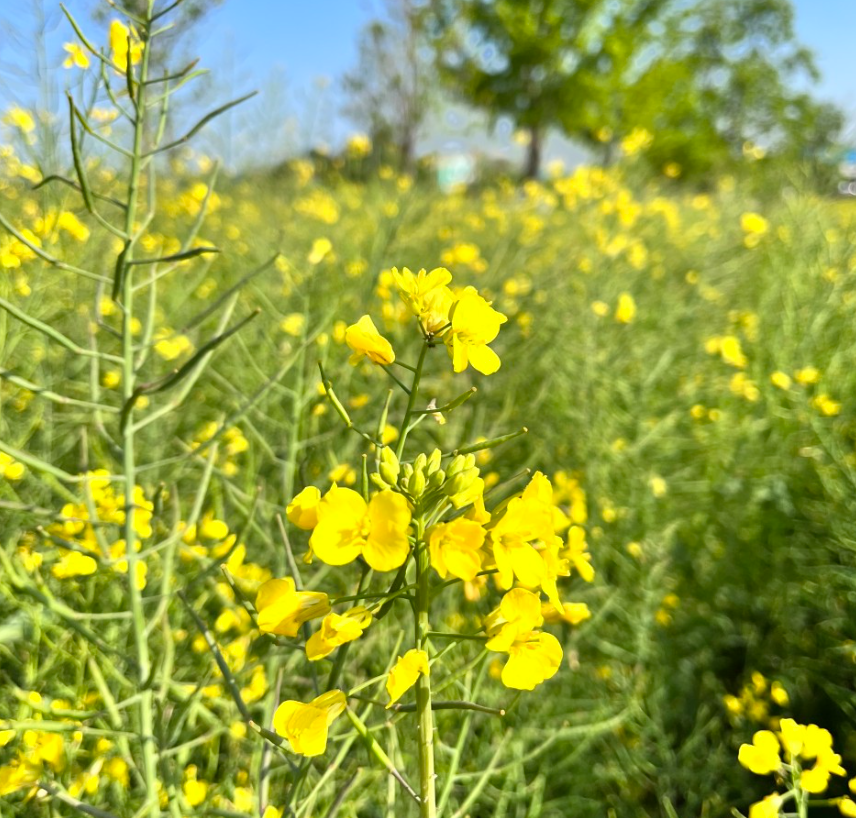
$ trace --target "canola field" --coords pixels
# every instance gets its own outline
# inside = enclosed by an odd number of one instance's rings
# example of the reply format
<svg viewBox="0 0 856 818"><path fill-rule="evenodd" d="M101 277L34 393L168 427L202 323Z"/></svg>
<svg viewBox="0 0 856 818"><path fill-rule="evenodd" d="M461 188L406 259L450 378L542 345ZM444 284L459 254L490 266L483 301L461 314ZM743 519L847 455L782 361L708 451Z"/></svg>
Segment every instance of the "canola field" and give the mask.
<svg viewBox="0 0 856 818"><path fill-rule="evenodd" d="M408 176L376 160L366 139L354 139L342 156L291 160L272 173L225 178L212 160L185 147L171 153L159 176L138 173L135 205L126 200L129 174L95 158L86 167L91 210L67 183L44 183L20 151L4 148L0 186L0 688L0 815L385 816L440 814L454 816L726 816L735 807L757 818L820 799L832 813L856 814L846 781L856 772L854 520L856 475L856 224L852 202L822 199L793 187L768 197L729 177L692 191L673 178L644 184L633 160L646 138L638 133L615 167L552 168L548 178L521 184L500 178L446 193L435 188L430 159ZM27 112L17 111L12 125L27 134Z"/></svg>

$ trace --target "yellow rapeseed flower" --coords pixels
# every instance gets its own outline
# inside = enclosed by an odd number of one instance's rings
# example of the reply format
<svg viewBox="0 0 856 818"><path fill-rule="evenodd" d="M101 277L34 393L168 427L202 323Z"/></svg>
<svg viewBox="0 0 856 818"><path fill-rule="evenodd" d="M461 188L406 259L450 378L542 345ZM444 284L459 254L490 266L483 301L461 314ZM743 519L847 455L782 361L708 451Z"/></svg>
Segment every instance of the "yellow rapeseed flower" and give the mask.
<svg viewBox="0 0 856 818"><path fill-rule="evenodd" d="M255 603L258 614L258 627L262 632L295 637L301 625L308 620L326 615L330 610L329 600L325 593L318 592L296 591L295 582L291 577L283 579L271 579L261 585L258 590Z"/></svg>
<svg viewBox="0 0 856 818"><path fill-rule="evenodd" d="M88 54L78 43L70 42L63 45L64 50L69 54L63 62L63 68L68 68L77 67L83 69L89 68L90 60Z"/></svg>
<svg viewBox="0 0 856 818"><path fill-rule="evenodd" d="M321 499L321 494L319 489L313 486L308 486L292 499L286 509L286 515L288 520L297 527L306 530L313 530L318 522L317 509Z"/></svg>
<svg viewBox="0 0 856 818"><path fill-rule="evenodd" d="M419 320L426 332L437 333L449 324L449 313L454 301L454 296L448 285L452 278L451 273L445 268L436 268L427 273L424 268L415 274L405 267L399 272L397 268L392 268L391 273L400 292L401 298L411 311Z"/></svg>
<svg viewBox="0 0 856 818"><path fill-rule="evenodd" d="M420 674L428 676L429 672L428 655L424 650L411 649L397 659L396 663L389 673L386 682L386 690L391 699L386 706L387 709L400 699L403 694L415 684Z"/></svg>
<svg viewBox="0 0 856 818"><path fill-rule="evenodd" d="M771 374L770 379L771 383L778 388L786 391L791 388L792 382L791 377L781 371L776 371Z"/></svg>
<svg viewBox="0 0 856 818"><path fill-rule="evenodd" d="M372 621L372 614L363 606L357 606L347 611L342 615L332 612L327 615L322 622L319 630L310 637L306 644L306 656L311 661L317 661L329 655L336 647L359 638Z"/></svg>
<svg viewBox="0 0 856 818"><path fill-rule="evenodd" d="M752 744L742 744L739 749L738 758L741 765L758 775L768 775L778 770L781 766L779 741L773 732L765 730L754 733Z"/></svg>
<svg viewBox="0 0 856 818"><path fill-rule="evenodd" d="M143 46L134 29L128 27L118 20L112 20L109 32L109 39L112 62L124 73L127 69L129 55L132 66L138 64L142 58Z"/></svg>
<svg viewBox="0 0 856 818"><path fill-rule="evenodd" d="M346 709L347 701L344 693L340 690L332 690L316 698L309 704L291 700L283 702L275 712L273 720L274 730L281 736L287 739L291 748L295 753L309 757L321 755L326 748L329 725Z"/></svg>
<svg viewBox="0 0 856 818"><path fill-rule="evenodd" d="M4 452L0 452L0 478L4 478L11 481L15 481L19 480L24 476L26 469L24 465L9 455Z"/></svg>
<svg viewBox="0 0 856 818"><path fill-rule="evenodd" d="M388 490L376 493L368 503L355 491L334 485L321 500L317 509L318 522L310 539L310 546L321 561L331 565L343 565L351 562L361 555L372 568L379 571L390 571L401 566L407 558L410 548L408 538L412 512L404 495Z"/></svg>
<svg viewBox="0 0 856 818"><path fill-rule="evenodd" d="M754 803L750 806L748 818L778 818L780 813L780 808L782 803L782 799L776 792L766 797L761 801Z"/></svg>
<svg viewBox="0 0 856 818"><path fill-rule="evenodd" d="M349 326L345 333L345 341L353 352L350 359L351 364L356 364L365 356L374 363L381 365L388 365L394 363L395 355L390 342L379 333L370 316L364 314L356 324Z"/></svg>
<svg viewBox="0 0 856 818"><path fill-rule="evenodd" d="M428 532L431 564L444 580L449 574L465 581L473 581L482 568L483 558L482 546L485 538L485 530L478 522L464 518L457 518L449 522L436 524Z"/></svg>
<svg viewBox="0 0 856 818"><path fill-rule="evenodd" d="M637 311L636 304L632 296L627 291L620 294L615 314L615 318L619 323L630 324L634 319Z"/></svg>
<svg viewBox="0 0 856 818"><path fill-rule="evenodd" d="M498 336L500 326L507 321L507 317L492 308L490 304L472 287L467 287L454 304L451 311L451 328L446 337L446 343L453 361L454 372L463 372L469 365L486 376L494 373L500 368L500 358L488 345Z"/></svg>
<svg viewBox="0 0 856 818"><path fill-rule="evenodd" d="M98 565L94 558L76 551L68 551L58 562L54 564L51 570L52 575L58 579L64 579L73 577L90 575L96 572Z"/></svg>

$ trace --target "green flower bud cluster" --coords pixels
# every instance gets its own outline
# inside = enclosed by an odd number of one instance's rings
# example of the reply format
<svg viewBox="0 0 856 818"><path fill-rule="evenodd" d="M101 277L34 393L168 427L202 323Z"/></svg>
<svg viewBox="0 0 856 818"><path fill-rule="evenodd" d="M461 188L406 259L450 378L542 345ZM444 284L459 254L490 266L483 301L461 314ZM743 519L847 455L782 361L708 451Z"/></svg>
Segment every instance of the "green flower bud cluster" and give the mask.
<svg viewBox="0 0 856 818"><path fill-rule="evenodd" d="M400 491L416 502L420 501L437 500L444 497L450 499L456 506L464 504L464 499L480 475L475 463L475 456L471 454L455 456L445 471L442 467L442 452L435 448L429 456L421 452L412 463L400 463L392 448L387 446L382 449L378 471L370 475L371 481L380 489L390 489Z"/></svg>

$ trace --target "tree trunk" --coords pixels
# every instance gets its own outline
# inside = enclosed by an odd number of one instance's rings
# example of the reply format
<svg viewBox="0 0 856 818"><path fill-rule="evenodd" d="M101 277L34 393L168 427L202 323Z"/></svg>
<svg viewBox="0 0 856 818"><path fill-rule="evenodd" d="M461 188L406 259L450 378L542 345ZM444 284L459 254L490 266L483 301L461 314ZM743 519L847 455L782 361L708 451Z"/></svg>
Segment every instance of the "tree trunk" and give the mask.
<svg viewBox="0 0 856 818"><path fill-rule="evenodd" d="M528 179L534 179L538 177L540 170L542 147L542 136L540 128L536 126L532 126L529 130L530 141L527 148L527 152L524 170L524 177Z"/></svg>

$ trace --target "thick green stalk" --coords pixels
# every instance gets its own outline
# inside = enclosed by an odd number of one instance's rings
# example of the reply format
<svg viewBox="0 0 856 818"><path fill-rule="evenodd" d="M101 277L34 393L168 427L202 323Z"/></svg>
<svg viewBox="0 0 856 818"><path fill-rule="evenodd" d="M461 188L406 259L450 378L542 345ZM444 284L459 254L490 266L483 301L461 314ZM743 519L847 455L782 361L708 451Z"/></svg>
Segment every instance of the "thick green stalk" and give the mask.
<svg viewBox="0 0 856 818"><path fill-rule="evenodd" d="M141 695L139 705L139 726L143 760L142 771L145 784L147 816L160 816L158 793L157 750L154 743L153 694L151 687L151 662L140 590L137 585L137 566L139 561L134 545L136 539L133 496L136 478L135 430L132 406L128 412L122 431L123 462L122 467L125 485L126 511L124 530L128 568L128 582L133 629ZM131 401L136 385L136 379L133 332L133 267L131 263L136 240L135 226L142 168L143 148L146 120L146 83L148 72L150 49L147 32L136 89L133 150L128 186L125 233L130 237L117 273L121 278L120 296L123 315L122 342L122 377L123 397L126 402ZM151 17L153 4L150 0L147 19Z"/></svg>
<svg viewBox="0 0 856 818"><path fill-rule="evenodd" d="M436 818L436 800L435 789L433 720L430 674L421 674L418 678L416 688L416 703L418 723L418 747L420 782L420 818ZM430 598L429 576L430 562L428 547L424 539L424 523L420 518L417 522L416 541L416 645L418 650L425 650L430 628L429 616ZM417 382L414 378L414 391Z"/></svg>

